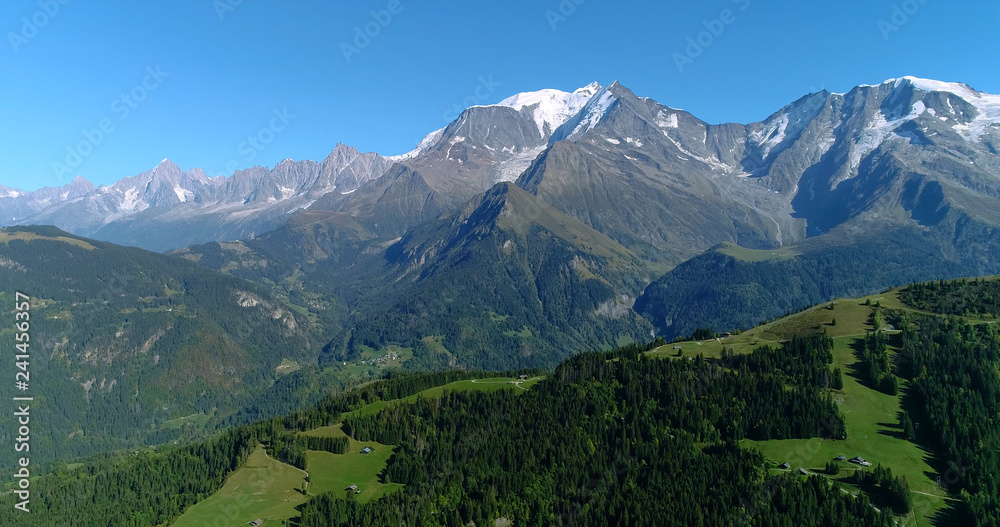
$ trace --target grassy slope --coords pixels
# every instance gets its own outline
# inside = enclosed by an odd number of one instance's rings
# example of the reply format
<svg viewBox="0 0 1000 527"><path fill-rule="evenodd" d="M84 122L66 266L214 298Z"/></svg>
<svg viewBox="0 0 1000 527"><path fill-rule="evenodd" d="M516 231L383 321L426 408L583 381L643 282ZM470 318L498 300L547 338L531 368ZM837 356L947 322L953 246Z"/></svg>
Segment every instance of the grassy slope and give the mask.
<svg viewBox="0 0 1000 527"><path fill-rule="evenodd" d="M328 452L306 451L307 468L310 478L308 494L318 494L326 492L344 493L349 485L357 485L361 492L354 497L360 502L366 502L402 489L403 485L396 483L384 484L379 482L378 476L396 448L373 442L361 442L349 437L349 445L347 454L333 454ZM305 432L303 435L318 437L347 437L339 425L324 427ZM372 448L372 453L365 455L359 452L366 447Z"/></svg>
<svg viewBox="0 0 1000 527"><path fill-rule="evenodd" d="M201 527L205 525L245 525L257 518L267 520L264 525L268 527L280 525L282 519L297 516L295 507L305 502L307 498L298 491L305 479L305 472L269 457L260 446L248 459L244 466L229 476L221 490L190 508L174 523L172 527Z"/></svg>
<svg viewBox="0 0 1000 527"><path fill-rule="evenodd" d="M752 262L784 260L797 256L799 253L792 248L784 247L776 249L762 250L747 249L731 243L725 243L715 251L743 261Z"/></svg>
<svg viewBox="0 0 1000 527"><path fill-rule="evenodd" d="M887 308L915 311L903 305L899 300L897 290L858 299L834 301L772 322L728 338L701 342L685 342L666 345L650 352L652 356L671 357L677 354L673 347L679 345L685 358L702 353L707 357L718 357L724 346L739 352L749 352L755 347L766 344L776 345L793 335L824 330L834 339L834 364L844 372L844 388L834 394L847 423L848 438L841 441L814 439L796 440L745 441L743 445L758 448L769 460L779 463L788 462L793 470L801 467L813 472L821 472L828 461L839 455L845 455L849 458L858 455L892 469L895 475L906 477L913 492L914 514L900 520L902 525L929 525L935 514L945 506L948 495L936 482L937 472L930 464L933 455L918 445L904 439L898 426L898 414L906 381L900 379L901 392L900 396L889 396L861 384L854 369L858 359L852 346L867 331L872 330L869 319L876 303ZM834 478L843 480L852 476L857 466L841 462L841 473ZM873 306L864 305L867 299Z"/></svg>
<svg viewBox="0 0 1000 527"><path fill-rule="evenodd" d="M41 240L58 241L68 243L89 250L95 250L94 246L84 241L64 236L46 236L30 232L22 231L10 233L5 228L0 233L0 243L8 244L11 240L20 240L24 241Z"/></svg>
<svg viewBox="0 0 1000 527"><path fill-rule="evenodd" d="M388 401L378 401L367 405L351 412L347 415L367 415L375 413L390 405L411 403L420 398L433 398L440 397L445 391L458 392L473 390L491 392L506 388L510 388L524 390L539 381L543 377L533 377L522 382L517 379L497 377L493 378L457 381L448 384L427 389L405 398Z"/></svg>

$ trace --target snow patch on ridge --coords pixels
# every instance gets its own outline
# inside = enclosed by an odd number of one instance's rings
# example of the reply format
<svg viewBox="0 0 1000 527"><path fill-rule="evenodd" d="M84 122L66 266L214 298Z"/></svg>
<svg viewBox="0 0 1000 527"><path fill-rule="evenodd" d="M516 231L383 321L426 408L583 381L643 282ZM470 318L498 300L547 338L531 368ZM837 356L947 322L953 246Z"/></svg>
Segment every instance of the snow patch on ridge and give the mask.
<svg viewBox="0 0 1000 527"><path fill-rule="evenodd" d="M123 197L119 205L119 210L125 212L137 212L143 210L148 206L139 196L138 188L128 188L125 192Z"/></svg>
<svg viewBox="0 0 1000 527"><path fill-rule="evenodd" d="M445 129L441 128L429 134L422 139L415 149L403 154L384 157L391 162L396 162L410 159L415 157L438 142L441 138Z"/></svg>
<svg viewBox="0 0 1000 527"><path fill-rule="evenodd" d="M678 121L678 117L676 113L672 113L668 115L664 110L660 110L657 115L656 121L656 125L661 128L678 128L679 124Z"/></svg>
<svg viewBox="0 0 1000 527"><path fill-rule="evenodd" d="M589 131L596 127L607 114L618 100L611 92L610 88L603 88L598 94L591 98L583 108L574 116L557 129L550 138L549 143L571 138Z"/></svg>
<svg viewBox="0 0 1000 527"><path fill-rule="evenodd" d="M586 132L596 127L617 100L609 90L605 90L596 101L595 103L589 106L589 110L584 118L574 129L570 135L573 136Z"/></svg>
<svg viewBox="0 0 1000 527"><path fill-rule="evenodd" d="M173 187L173 190L178 199L181 203L185 203L189 200L194 200L194 193L190 190L181 188L178 184Z"/></svg>
<svg viewBox="0 0 1000 527"><path fill-rule="evenodd" d="M674 139L665 131L660 131L677 149L687 157L677 156L681 161L687 161L690 157L709 166L713 170L729 172L733 171L733 167L716 159L707 158L686 150L679 142Z"/></svg>
<svg viewBox="0 0 1000 527"><path fill-rule="evenodd" d="M852 175L856 175L856 171L862 159L876 149L903 123L917 118L928 109L922 101L918 101L912 105L911 113L898 119L887 121L881 112L877 112L872 121L859 135L851 149L850 171ZM839 180L834 184L839 184Z"/></svg>
<svg viewBox="0 0 1000 527"><path fill-rule="evenodd" d="M820 112L826 102L826 97L814 94L807 99L787 106L778 113L770 117L761 124L761 128L751 132L750 137L762 150L762 157L766 159L773 150L790 138L797 138L802 131Z"/></svg>
<svg viewBox="0 0 1000 527"><path fill-rule="evenodd" d="M494 183L515 181L546 148L545 144L540 146L517 153L511 158L497 164L494 170Z"/></svg>

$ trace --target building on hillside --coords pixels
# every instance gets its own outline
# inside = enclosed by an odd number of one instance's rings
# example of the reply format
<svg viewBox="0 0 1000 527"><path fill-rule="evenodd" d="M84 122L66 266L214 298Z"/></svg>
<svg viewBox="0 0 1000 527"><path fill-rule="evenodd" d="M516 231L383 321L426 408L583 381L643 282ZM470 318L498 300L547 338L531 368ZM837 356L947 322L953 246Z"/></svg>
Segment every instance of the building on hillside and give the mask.
<svg viewBox="0 0 1000 527"><path fill-rule="evenodd" d="M365 454L366 455L371 453L372 451L373 450L369 447L364 447L360 452L361 454Z"/></svg>

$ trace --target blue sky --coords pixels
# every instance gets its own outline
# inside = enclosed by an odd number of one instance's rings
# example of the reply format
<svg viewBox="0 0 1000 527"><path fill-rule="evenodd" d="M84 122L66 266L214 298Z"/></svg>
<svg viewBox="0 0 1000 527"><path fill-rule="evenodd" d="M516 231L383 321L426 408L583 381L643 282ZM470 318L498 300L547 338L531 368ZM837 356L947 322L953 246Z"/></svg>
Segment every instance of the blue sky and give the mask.
<svg viewBox="0 0 1000 527"><path fill-rule="evenodd" d="M755 122L812 90L846 91L856 85L906 75L965 82L980 90L1000 94L1000 70L996 66L1000 2L989 1L895 0L790 1L734 0L639 2L600 0L522 0L498 2L453 2L421 0L328 1L262 0L148 0L141 2L62 0L6 0L0 3L0 25L5 37L0 49L0 185L29 189L65 184L78 174L99 185L140 173L167 157L185 169L200 167L213 176L256 165L272 166L284 158L322 160L338 142L388 155L409 151L425 134L442 127L465 105L494 103L514 93L547 88L571 90L595 81L605 84L618 80L637 94L689 111L708 122Z"/></svg>

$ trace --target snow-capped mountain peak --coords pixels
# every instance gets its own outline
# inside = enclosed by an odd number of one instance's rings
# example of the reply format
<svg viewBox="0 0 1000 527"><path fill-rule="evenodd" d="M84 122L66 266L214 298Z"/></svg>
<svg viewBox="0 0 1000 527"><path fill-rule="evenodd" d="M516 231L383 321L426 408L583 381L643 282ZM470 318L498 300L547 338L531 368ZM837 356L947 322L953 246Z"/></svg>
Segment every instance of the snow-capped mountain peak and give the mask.
<svg viewBox="0 0 1000 527"><path fill-rule="evenodd" d="M537 91L520 93L505 99L494 105L509 107L518 111L533 107L533 116L538 128L540 136L544 137L558 128L582 109L601 88L600 84L594 82L571 93L553 89L545 89Z"/></svg>
<svg viewBox="0 0 1000 527"><path fill-rule="evenodd" d="M896 117L912 120L925 114L947 123L957 133L968 141L977 142L1000 126L1000 95L980 92L963 83L940 81L909 76L886 80L883 85L891 84L894 91L903 94L908 93L908 88L925 94L915 95L904 101L908 107L900 107Z"/></svg>
<svg viewBox="0 0 1000 527"><path fill-rule="evenodd" d="M0 198L15 198L20 196L24 194L24 192L13 188L4 186L0 186Z"/></svg>
<svg viewBox="0 0 1000 527"><path fill-rule="evenodd" d="M899 78L886 80L885 83L891 83L897 88L903 85L908 84L917 89L927 92L933 92L937 91L953 93L963 98L977 98L980 94L967 85L962 83L938 81L938 80L920 78L912 76L905 76Z"/></svg>

